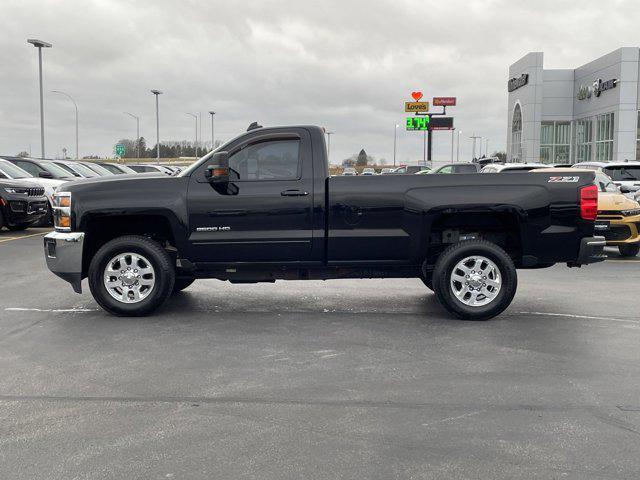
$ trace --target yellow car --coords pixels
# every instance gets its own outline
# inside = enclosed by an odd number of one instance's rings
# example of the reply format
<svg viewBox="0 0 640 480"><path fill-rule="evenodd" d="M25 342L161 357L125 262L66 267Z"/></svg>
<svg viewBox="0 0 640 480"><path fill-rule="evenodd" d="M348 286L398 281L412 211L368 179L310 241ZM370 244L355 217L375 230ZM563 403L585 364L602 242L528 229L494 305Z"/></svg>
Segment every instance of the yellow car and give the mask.
<svg viewBox="0 0 640 480"><path fill-rule="evenodd" d="M617 246L621 256L636 256L640 251L640 204L622 194L619 189L606 174L595 170L595 182L598 187L598 212L595 230L596 234L604 236L608 246ZM588 170L575 168L546 168L534 170L538 173L556 173L564 175L575 172Z"/></svg>

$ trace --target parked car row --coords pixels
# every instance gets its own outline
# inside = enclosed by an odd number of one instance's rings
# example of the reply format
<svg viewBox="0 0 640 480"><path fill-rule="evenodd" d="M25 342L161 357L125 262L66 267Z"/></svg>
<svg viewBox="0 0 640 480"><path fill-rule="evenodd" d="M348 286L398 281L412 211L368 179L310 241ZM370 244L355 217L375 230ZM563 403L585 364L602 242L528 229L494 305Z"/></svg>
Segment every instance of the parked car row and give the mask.
<svg viewBox="0 0 640 480"><path fill-rule="evenodd" d="M0 156L0 194L0 229L4 226L13 230L17 230L33 226L42 226L53 225L53 197L60 185L66 182L86 178L93 179L117 175L147 173L174 175L180 172L182 168L171 165L149 164L126 165L102 161L36 159L10 156ZM33 186L43 189L42 199L34 193ZM26 200L22 201L20 195L26 195ZM9 193L14 190L27 193ZM40 207L44 204L44 212Z"/></svg>

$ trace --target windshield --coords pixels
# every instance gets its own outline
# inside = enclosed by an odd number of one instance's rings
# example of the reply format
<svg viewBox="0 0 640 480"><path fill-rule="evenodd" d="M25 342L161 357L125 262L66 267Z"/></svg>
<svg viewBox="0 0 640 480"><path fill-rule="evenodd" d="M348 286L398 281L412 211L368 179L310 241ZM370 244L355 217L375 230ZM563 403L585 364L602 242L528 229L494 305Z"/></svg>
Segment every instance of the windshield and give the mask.
<svg viewBox="0 0 640 480"><path fill-rule="evenodd" d="M42 162L37 164L42 168L48 171L52 174L57 178L73 178L73 174L72 174L61 167L53 163L49 162Z"/></svg>
<svg viewBox="0 0 640 480"><path fill-rule="evenodd" d="M27 172L9 162L4 160L0 160L0 169L11 179L33 178L33 176Z"/></svg>
<svg viewBox="0 0 640 480"><path fill-rule="evenodd" d="M608 166L603 168L604 172L614 181L635 181L640 180L640 166Z"/></svg>
<svg viewBox="0 0 640 480"><path fill-rule="evenodd" d="M98 174L94 172L90 169L87 167L83 165L78 163L73 163L75 164L72 164L71 168L83 176L87 178L93 178L98 176Z"/></svg>

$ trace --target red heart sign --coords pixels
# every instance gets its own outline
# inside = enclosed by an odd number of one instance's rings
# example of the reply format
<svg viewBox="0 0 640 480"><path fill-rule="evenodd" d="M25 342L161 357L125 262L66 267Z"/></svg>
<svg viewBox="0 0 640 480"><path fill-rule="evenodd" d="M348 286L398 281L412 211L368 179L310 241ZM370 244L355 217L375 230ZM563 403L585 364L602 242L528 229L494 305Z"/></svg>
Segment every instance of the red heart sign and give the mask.
<svg viewBox="0 0 640 480"><path fill-rule="evenodd" d="M422 92L416 91L417 92L412 92L411 95L417 103L421 99L423 95Z"/></svg>

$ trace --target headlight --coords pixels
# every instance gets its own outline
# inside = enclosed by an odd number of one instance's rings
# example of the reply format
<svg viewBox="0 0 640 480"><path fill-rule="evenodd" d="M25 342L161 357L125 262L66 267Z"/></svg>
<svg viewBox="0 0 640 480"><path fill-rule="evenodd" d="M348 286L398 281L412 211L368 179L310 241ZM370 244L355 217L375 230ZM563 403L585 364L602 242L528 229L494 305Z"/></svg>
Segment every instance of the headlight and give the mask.
<svg viewBox="0 0 640 480"><path fill-rule="evenodd" d="M625 210L621 211L622 215L625 216L631 216L640 215L640 209L628 209L630 210Z"/></svg>
<svg viewBox="0 0 640 480"><path fill-rule="evenodd" d="M7 193L14 194L27 194L27 191L23 188L17 188L7 187L9 188L4 188L4 189Z"/></svg>
<svg viewBox="0 0 640 480"><path fill-rule="evenodd" d="M70 231L71 227L70 215L71 215L71 192L56 192L53 197L53 207L54 225L57 230Z"/></svg>

